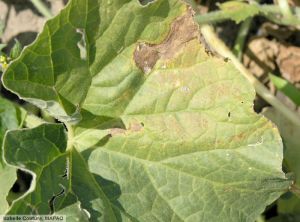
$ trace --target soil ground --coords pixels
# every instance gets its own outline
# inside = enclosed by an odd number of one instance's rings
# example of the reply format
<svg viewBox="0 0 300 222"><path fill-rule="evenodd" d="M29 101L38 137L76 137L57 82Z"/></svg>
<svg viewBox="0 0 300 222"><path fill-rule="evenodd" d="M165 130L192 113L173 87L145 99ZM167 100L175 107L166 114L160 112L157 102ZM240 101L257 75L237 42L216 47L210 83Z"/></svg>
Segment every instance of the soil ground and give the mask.
<svg viewBox="0 0 300 222"><path fill-rule="evenodd" d="M7 51L9 50L14 43L14 39L18 40L24 45L30 44L41 30L46 20L41 14L37 11L29 0L0 0L0 19L4 24L4 30L3 34L0 39L2 43L8 44ZM48 0L43 2L50 8L53 15L57 14L64 6L67 1L65 0Z"/></svg>

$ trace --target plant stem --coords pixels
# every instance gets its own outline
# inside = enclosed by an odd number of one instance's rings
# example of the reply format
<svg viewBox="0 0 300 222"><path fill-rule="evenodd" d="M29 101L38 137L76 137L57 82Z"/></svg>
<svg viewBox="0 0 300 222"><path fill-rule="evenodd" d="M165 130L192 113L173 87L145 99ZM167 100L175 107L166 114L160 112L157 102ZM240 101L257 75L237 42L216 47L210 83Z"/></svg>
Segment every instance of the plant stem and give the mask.
<svg viewBox="0 0 300 222"><path fill-rule="evenodd" d="M292 12L290 8L289 4L287 0L277 0L278 2L278 4L283 15L288 18L292 18L293 16Z"/></svg>
<svg viewBox="0 0 300 222"><path fill-rule="evenodd" d="M230 19L230 14L229 16L226 12L218 10L219 11L215 11L204 14L198 15L195 16L195 20L200 24L215 23L223 21L227 19Z"/></svg>
<svg viewBox="0 0 300 222"><path fill-rule="evenodd" d="M26 118L25 119L24 124L27 128L31 128L36 127L44 123L47 123L44 120L32 114L27 114Z"/></svg>
<svg viewBox="0 0 300 222"><path fill-rule="evenodd" d="M52 18L53 16L51 12L45 4L40 0L30 0L35 7L42 15L48 19Z"/></svg>
<svg viewBox="0 0 300 222"><path fill-rule="evenodd" d="M280 101L276 97L270 93L268 89L251 74L241 63L221 40L217 36L214 31L212 27L208 25L202 25L201 32L209 45L217 52L222 56L230 59L235 66L250 82L254 87L258 95L259 95L264 99L276 109L283 115L300 127L300 117L296 113L289 109Z"/></svg>
<svg viewBox="0 0 300 222"><path fill-rule="evenodd" d="M65 123L65 125L67 129L67 134L68 136L67 141L68 139L67 143L67 147L66 149L67 151L72 149L73 148L73 144L74 132L73 128L71 124Z"/></svg>
<svg viewBox="0 0 300 222"><path fill-rule="evenodd" d="M291 16L286 16L282 14L282 10L279 6L273 5L270 5L266 6L262 6L261 14L263 15L273 22L278 24L289 25L294 25L299 26L300 24L300 8L298 7L290 7L290 9L293 14L289 15Z"/></svg>
<svg viewBox="0 0 300 222"><path fill-rule="evenodd" d="M244 49L244 47L247 35L249 31L252 21L252 17L248 18L242 23L237 36L233 49L233 52L240 61L241 61Z"/></svg>
<svg viewBox="0 0 300 222"><path fill-rule="evenodd" d="M259 10L261 15L262 15L266 17L272 21L279 24L290 25L300 25L300 8L298 7L292 7L290 8L294 15L288 17L284 16L281 16L281 9L279 6L271 5L258 5ZM224 11L218 10L219 11L214 11L209 13L198 15L195 16L196 21L200 24L215 23L220 22L231 19L231 15L228 13Z"/></svg>
<svg viewBox="0 0 300 222"><path fill-rule="evenodd" d="M279 6L275 5L260 5L261 8L262 6L262 8L261 12L262 11L267 14L268 13L281 13L281 8ZM300 17L300 7L298 7L292 6L294 7L290 7L290 9L294 15L297 15L295 16Z"/></svg>
<svg viewBox="0 0 300 222"><path fill-rule="evenodd" d="M253 17L250 17L246 19L241 25L233 48L233 52L237 57L240 61L242 61L242 57L244 49L245 42L253 20ZM251 4L255 4L260 3L260 0L253 0L249 3Z"/></svg>
<svg viewBox="0 0 300 222"><path fill-rule="evenodd" d="M297 185L293 184L292 184L289 189L290 191L299 197L300 197L300 189Z"/></svg>

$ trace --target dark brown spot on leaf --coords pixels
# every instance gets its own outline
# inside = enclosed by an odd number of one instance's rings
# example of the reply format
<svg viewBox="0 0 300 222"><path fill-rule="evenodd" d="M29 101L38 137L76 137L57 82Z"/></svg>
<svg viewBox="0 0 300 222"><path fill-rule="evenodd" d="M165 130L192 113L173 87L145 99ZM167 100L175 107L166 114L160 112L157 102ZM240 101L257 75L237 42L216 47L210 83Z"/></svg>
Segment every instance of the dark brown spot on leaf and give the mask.
<svg viewBox="0 0 300 222"><path fill-rule="evenodd" d="M226 57L225 59L224 57L224 62L228 62L229 60L230 59Z"/></svg>

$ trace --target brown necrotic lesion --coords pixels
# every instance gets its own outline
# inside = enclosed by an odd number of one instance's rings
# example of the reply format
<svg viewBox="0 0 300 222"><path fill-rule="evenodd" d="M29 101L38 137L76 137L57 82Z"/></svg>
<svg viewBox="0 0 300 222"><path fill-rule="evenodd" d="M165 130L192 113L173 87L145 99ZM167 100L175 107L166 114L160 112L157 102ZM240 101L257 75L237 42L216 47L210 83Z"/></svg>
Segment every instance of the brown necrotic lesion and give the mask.
<svg viewBox="0 0 300 222"><path fill-rule="evenodd" d="M175 54L181 50L184 47L186 43L194 39L199 39L199 29L198 25L194 22L193 17L193 11L189 6L187 11L184 15L177 18L171 25L170 31L164 41L158 44L152 44L144 42L138 43L134 53L134 59L136 64L144 73L148 74L149 70L153 68L158 60L165 60L173 58Z"/></svg>

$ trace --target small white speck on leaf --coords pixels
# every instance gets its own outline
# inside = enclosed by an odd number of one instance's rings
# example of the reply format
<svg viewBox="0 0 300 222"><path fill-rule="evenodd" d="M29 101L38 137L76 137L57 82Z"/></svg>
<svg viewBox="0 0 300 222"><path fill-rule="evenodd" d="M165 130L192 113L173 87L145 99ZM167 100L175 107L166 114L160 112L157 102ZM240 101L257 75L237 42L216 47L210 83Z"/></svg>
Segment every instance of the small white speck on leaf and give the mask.
<svg viewBox="0 0 300 222"><path fill-rule="evenodd" d="M149 74L151 72L151 68L147 66L144 67L144 72L145 74Z"/></svg>
<svg viewBox="0 0 300 222"><path fill-rule="evenodd" d="M181 87L181 91L186 92L186 93L190 92L190 88L186 86L182 86L184 87Z"/></svg>
<svg viewBox="0 0 300 222"><path fill-rule="evenodd" d="M253 144L248 144L248 146L255 146L253 147L263 144L264 140L262 136L260 139L261 140Z"/></svg>

